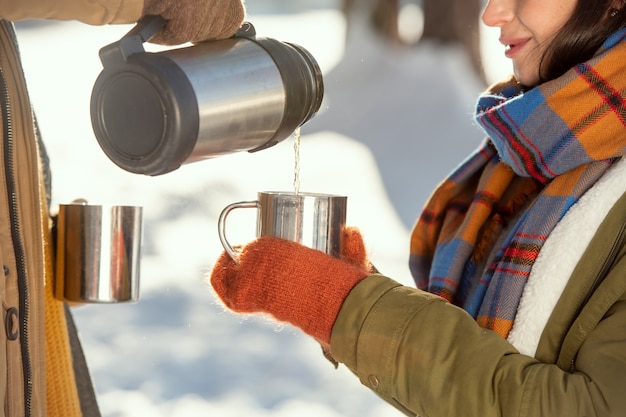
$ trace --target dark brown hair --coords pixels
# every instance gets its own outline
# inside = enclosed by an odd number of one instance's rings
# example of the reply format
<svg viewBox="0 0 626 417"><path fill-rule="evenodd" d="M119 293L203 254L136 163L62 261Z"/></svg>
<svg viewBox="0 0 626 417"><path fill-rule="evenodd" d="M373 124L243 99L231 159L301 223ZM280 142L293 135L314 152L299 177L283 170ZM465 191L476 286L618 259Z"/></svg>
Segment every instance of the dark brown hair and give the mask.
<svg viewBox="0 0 626 417"><path fill-rule="evenodd" d="M542 58L539 69L539 84L557 78L576 65L590 59L609 36L622 27L626 26L626 9L622 9L614 16L610 16L610 12L613 8L614 0L579 0L570 19L551 41Z"/></svg>

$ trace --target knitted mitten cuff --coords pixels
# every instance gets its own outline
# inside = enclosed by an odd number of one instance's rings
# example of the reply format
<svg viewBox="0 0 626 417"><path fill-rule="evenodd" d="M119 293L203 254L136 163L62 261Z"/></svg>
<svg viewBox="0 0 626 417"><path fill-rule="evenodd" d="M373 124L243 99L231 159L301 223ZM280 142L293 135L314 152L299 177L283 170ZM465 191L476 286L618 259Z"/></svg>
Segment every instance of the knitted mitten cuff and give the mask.
<svg viewBox="0 0 626 417"><path fill-rule="evenodd" d="M241 27L245 16L245 8L242 0L145 0L143 15L159 15L168 21L163 30L151 38L150 42L166 45L175 45L187 42L196 42L229 38Z"/></svg>

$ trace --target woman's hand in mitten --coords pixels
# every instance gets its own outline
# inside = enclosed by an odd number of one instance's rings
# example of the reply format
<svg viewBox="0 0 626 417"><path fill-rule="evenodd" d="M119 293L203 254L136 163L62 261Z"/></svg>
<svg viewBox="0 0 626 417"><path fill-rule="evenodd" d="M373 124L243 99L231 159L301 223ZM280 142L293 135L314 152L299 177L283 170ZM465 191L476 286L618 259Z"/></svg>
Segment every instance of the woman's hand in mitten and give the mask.
<svg viewBox="0 0 626 417"><path fill-rule="evenodd" d="M245 15L245 7L242 0L145 0L143 11L143 15L159 15L168 21L164 28L149 40L151 42L166 45L175 45L187 42L198 42L208 40L224 39L233 35L242 25Z"/></svg>
<svg viewBox="0 0 626 417"><path fill-rule="evenodd" d="M347 229L352 235L346 240L345 248L350 247L349 255L338 259L321 252L290 241L271 237L262 237L244 247L235 260L224 251L211 272L211 285L226 306L235 312L244 313L262 312L270 314L280 321L291 323L316 339L323 345L329 345L332 328L345 298L356 284L369 275L363 242L356 229Z"/></svg>

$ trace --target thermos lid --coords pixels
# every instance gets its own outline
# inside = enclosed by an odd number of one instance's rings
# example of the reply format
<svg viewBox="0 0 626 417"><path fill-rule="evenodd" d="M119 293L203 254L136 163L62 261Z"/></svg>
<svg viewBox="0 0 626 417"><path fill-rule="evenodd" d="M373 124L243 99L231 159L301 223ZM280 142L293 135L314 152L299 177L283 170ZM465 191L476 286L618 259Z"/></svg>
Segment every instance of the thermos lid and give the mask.
<svg viewBox="0 0 626 417"><path fill-rule="evenodd" d="M91 99L91 115L94 132L104 152L120 167L131 172L150 175L158 175L177 169L187 158L194 148L198 134L199 119L194 90L180 68L166 57L155 54L136 54L129 57L125 65L105 68L96 81Z"/></svg>
<svg viewBox="0 0 626 417"><path fill-rule="evenodd" d="M142 45L161 28L166 21L156 16L145 18L120 40L101 49L100 55L104 68L94 84L91 99L91 115L93 130L103 150L112 161L127 171L150 175L159 175L176 169L187 159L196 142L199 122L194 90L181 69L167 58L158 54L146 54Z"/></svg>

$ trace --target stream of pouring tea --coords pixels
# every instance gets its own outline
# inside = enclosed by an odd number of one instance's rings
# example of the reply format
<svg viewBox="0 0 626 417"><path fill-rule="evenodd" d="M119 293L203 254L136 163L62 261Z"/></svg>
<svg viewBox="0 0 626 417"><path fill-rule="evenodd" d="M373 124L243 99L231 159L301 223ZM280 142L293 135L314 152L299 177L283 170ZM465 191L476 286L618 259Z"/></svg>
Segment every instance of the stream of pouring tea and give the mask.
<svg viewBox="0 0 626 417"><path fill-rule="evenodd" d="M294 132L293 137L294 135L294 152L295 156L294 177L294 182L293 180L294 190L295 194L299 194L300 184L300 142L301 140L300 127L297 127Z"/></svg>

